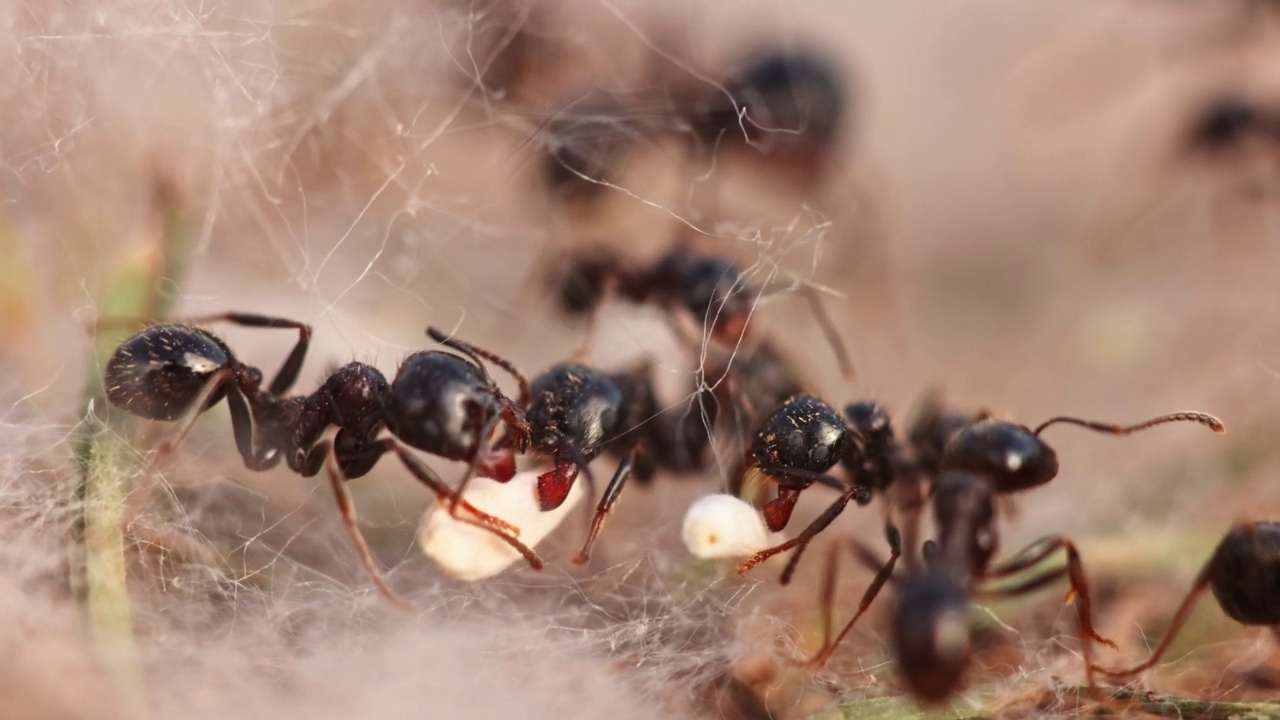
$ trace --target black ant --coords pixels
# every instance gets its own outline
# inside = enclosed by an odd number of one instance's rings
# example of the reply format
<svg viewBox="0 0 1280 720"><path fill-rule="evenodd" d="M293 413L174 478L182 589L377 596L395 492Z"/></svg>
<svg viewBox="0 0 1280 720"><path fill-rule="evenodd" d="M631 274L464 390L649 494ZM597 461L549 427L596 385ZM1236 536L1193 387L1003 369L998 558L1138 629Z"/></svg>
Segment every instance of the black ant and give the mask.
<svg viewBox="0 0 1280 720"><path fill-rule="evenodd" d="M872 453L893 453L895 447L887 414L874 403L858 403L848 406L843 414L813 395L799 395L788 400L763 422L753 439L744 461L735 471L730 492L739 492L748 473L754 470L774 480L778 485L775 498L764 505L763 512L767 527L775 533L785 528L802 491L816 483L841 491L839 497L795 538L759 552L739 564L738 571L741 575L775 555L795 548L782 577L782 584L788 583L804 550L816 535L826 528L853 501L860 505L869 504L875 491L885 490L891 478L880 473L893 460L877 457ZM848 484L827 473L840 462L851 469ZM892 546L897 553L897 532L890 523L885 530Z"/></svg>
<svg viewBox="0 0 1280 720"><path fill-rule="evenodd" d="M891 615L891 642L900 674L910 693L922 703L937 704L952 696L962 684L971 659L970 601L975 598L1004 598L1024 595L1067 576L1076 606L1086 667L1091 667L1092 642L1115 645L1095 632L1092 622L1092 604L1081 557L1073 541L1063 536L1049 536L1036 541L1007 561L992 564L998 548L996 491L986 478L970 472L945 471L936 479L932 498L937 540L924 543L918 560L908 555L908 577L898 580L892 574L900 553L895 552L887 562L881 562L875 553L855 542L853 547L859 560L877 572L853 616L833 639L828 632L821 649L806 665L822 666L886 584L892 581L899 585ZM830 555L822 596L824 627L829 631L834 594L836 553ZM1017 576L1042 566L1059 550L1066 551L1067 566L1044 569L1009 586L992 587L988 583ZM908 529L913 536L919 514L912 514ZM905 543L914 546L912 536Z"/></svg>
<svg viewBox="0 0 1280 720"><path fill-rule="evenodd" d="M469 357L472 361L441 351L414 352L402 365L395 382L389 385L380 370L356 361L335 370L313 395L285 396L298 377L311 338L311 327L301 322L251 314L234 312L199 318L192 322L228 322L247 327L297 329L300 339L265 390L261 371L238 360L227 345L211 332L189 324L152 325L121 343L104 368L104 385L108 402L131 414L155 420L180 422L176 436L161 447L156 459L170 452L192 427L199 414L227 398L236 446L248 469L260 471L274 467L283 459L292 471L310 478L327 464L342 516L373 582L390 602L408 608L386 585L358 528L354 508L343 481L368 474L381 456L390 451L455 514L459 506L469 515L461 520L489 530L519 551L536 570L542 567L538 556L514 537L519 530L472 507L394 438L378 438L381 428L394 423L392 433L413 447L472 462L472 472L487 454L488 435L499 419L516 428L519 437L528 437L519 407L504 399L475 356L484 352L432 332L432 337ZM338 429L332 442L321 438L331 424ZM486 353L485 357L500 363L528 386L510 366Z"/></svg>
<svg viewBox="0 0 1280 720"><path fill-rule="evenodd" d="M1051 418L1034 429L1008 422L980 417L953 434L946 446L940 462L941 470L967 470L986 477L1000 494L1013 493L1047 484L1058 474L1057 453L1040 438L1040 433L1054 424L1071 424L1107 434L1122 436L1171 422L1193 422L1207 427L1217 433L1225 433L1225 427L1219 419L1207 413L1184 411L1159 416L1133 425L1116 425L1063 416Z"/></svg>
<svg viewBox="0 0 1280 720"><path fill-rule="evenodd" d="M1224 613L1241 624L1255 626L1270 626L1273 632L1280 638L1280 523L1273 521L1238 523L1225 535L1196 577L1191 588L1177 610L1168 631L1148 660L1127 669L1109 670L1095 665L1094 671L1111 678L1125 678L1137 675L1155 666L1168 649L1187 619L1196 602L1206 588L1210 590Z"/></svg>
<svg viewBox="0 0 1280 720"><path fill-rule="evenodd" d="M588 464L606 450L623 456L593 513L587 540L572 561L585 565L606 516L619 496L627 479L635 470L637 456L643 444L640 436L628 434L651 418L654 394L647 379L634 372L610 375L581 364L566 363L553 366L535 378L532 387L532 401L526 413L529 425L531 450L550 456L554 468L538 476L537 498L542 511L552 510L563 504L580 472L584 475L594 496L595 483Z"/></svg>
<svg viewBox="0 0 1280 720"><path fill-rule="evenodd" d="M811 172L822 167L838 142L848 105L843 81L833 61L810 50L795 49L774 51L760 55L724 83L724 89L696 104L689 117L694 139L704 146L713 147L723 141L741 143L773 161L784 159L792 165Z"/></svg>
<svg viewBox="0 0 1280 720"><path fill-rule="evenodd" d="M746 337L755 301L763 292L750 290L746 277L730 262L721 258L696 254L685 247L675 247L648 266L630 267L613 257L594 251L571 258L569 267L560 280L557 294L562 308L568 314L589 314L588 343L594 327L596 315L605 301L615 294L631 303L652 305L666 310L675 321L682 313L708 332L712 338L726 346L733 347ZM800 291L809 302L815 318L835 353L842 372L846 378L853 378L853 367L839 334L813 288L803 287Z"/></svg>
<svg viewBox="0 0 1280 720"><path fill-rule="evenodd" d="M982 413L957 430L946 426L959 424L959 414L947 422L935 403L930 400L929 409L922 417L931 416L939 420L919 423L918 429L935 425L933 432L918 434L926 450L935 447L938 435L949 434L950 438L937 462L938 472L932 484L932 494L939 535L939 545L966 558L968 573L976 578L987 576L989 563L996 553L995 512L992 499L1046 484L1058 474L1056 452L1039 438L1041 431L1055 424L1068 423L1115 435L1126 435L1159 425L1174 422L1196 422L1220 433L1226 431L1221 421L1210 415L1198 412L1181 412L1164 415L1134 425L1124 426L1060 416L1041 423L1036 429L983 417ZM888 562L876 568L877 574L854 617L832 644L826 646L812 662L820 666L873 600L900 555L898 538L891 532L889 537L892 554ZM974 477L986 484L986 489L975 488ZM962 541L969 543L967 547L959 546Z"/></svg>

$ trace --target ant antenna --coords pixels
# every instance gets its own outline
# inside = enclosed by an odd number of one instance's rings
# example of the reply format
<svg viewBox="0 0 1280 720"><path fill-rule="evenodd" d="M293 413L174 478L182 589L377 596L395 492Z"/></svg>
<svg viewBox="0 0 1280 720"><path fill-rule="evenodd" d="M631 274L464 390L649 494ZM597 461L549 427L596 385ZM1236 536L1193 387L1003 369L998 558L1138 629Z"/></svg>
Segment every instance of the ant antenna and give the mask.
<svg viewBox="0 0 1280 720"><path fill-rule="evenodd" d="M816 322L834 353L843 378L848 381L856 381L856 371L847 348L834 322L821 299L818 288L797 279L793 283L764 289L757 295L762 298L784 291L795 289L808 301Z"/></svg>
<svg viewBox="0 0 1280 720"><path fill-rule="evenodd" d="M472 360L480 369L486 382L493 383L480 358L482 358L502 368L516 380L519 387L521 408L528 407L532 398L532 393L530 384L526 377L510 362L490 352L456 339L433 327L428 327L426 333L431 339L448 347L462 353Z"/></svg>
<svg viewBox="0 0 1280 720"><path fill-rule="evenodd" d="M1114 435L1126 435L1144 430L1154 426L1174 422L1193 422L1203 425L1220 434L1225 432L1225 426L1220 419L1210 414L1192 411L1184 411L1163 415L1134 425L1124 426L1085 420L1072 417L1060 416L1052 418L1040 424L1031 434L1038 436L1046 428L1057 423L1071 424Z"/></svg>

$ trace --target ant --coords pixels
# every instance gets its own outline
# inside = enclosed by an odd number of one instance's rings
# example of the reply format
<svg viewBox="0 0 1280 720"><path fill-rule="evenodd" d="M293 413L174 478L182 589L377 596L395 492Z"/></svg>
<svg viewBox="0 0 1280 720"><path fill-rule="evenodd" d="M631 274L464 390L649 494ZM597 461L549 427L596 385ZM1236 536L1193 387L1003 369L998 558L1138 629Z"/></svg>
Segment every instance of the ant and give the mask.
<svg viewBox="0 0 1280 720"><path fill-rule="evenodd" d="M802 394L789 399L763 422L753 439L744 461L735 471L730 492L739 491L747 475L754 469L778 483L776 498L764 505L763 512L767 527L775 533L785 528L802 491L816 483L840 491L839 497L795 538L757 553L739 564L738 573L742 575L774 555L795 549L780 579L783 584L789 583L803 552L814 537L828 526L853 501L862 506L870 503L873 493L886 491L894 476L893 467L897 446L887 412L872 401L848 405L843 414L815 396ZM886 523L886 535L895 554L900 553L898 532L892 523ZM827 473L838 463L843 464L851 475L847 484Z"/></svg>
<svg viewBox="0 0 1280 720"><path fill-rule="evenodd" d="M137 417L180 423L176 436L161 447L156 459L168 454L185 437L200 414L227 398L236 447L248 469L261 472L284 462L295 473L312 478L326 465L344 521L373 583L387 600L404 609L410 607L387 587L358 528L355 510L343 481L368 474L383 454L394 453L409 471L455 513L460 506L469 515L462 520L492 532L520 552L536 570L543 566L538 556L515 537L519 530L469 505L433 471L405 449L406 445L451 458L472 461L471 472L486 459L488 436L498 418L517 428L517 444L523 446L527 425L517 406L502 396L476 356L480 354L512 371L525 389L528 384L503 360L433 332L431 336L469 359L439 351L414 352L402 364L394 383L388 384L380 370L356 361L335 370L311 396L286 395L297 378L310 343L311 326L291 320L246 313L231 312L193 319L189 322L228 322L245 327L296 329L300 336L286 361L264 390L262 371L237 359L225 342L209 331L184 322L149 326L121 343L106 364L103 381L109 403ZM333 441L321 438L330 425L338 429ZM381 428L388 427L394 437L378 438Z"/></svg>
<svg viewBox="0 0 1280 720"><path fill-rule="evenodd" d="M1065 536L1048 536L1037 540L1007 561L992 564L998 547L996 490L986 478L971 472L945 471L934 481L933 508L937 539L924 542L918 559L908 555L907 577L893 578L898 552L882 563L875 553L856 542L852 545L857 558L877 573L865 592L854 615L833 639L828 635L835 588L835 551L830 555L822 595L824 627L828 631L821 649L806 665L822 666L886 584L893 582L899 586L891 615L891 643L902 679L912 695L924 704L938 704L950 697L961 687L971 659L970 602L976 598L1004 598L1025 595L1067 576L1077 611L1086 666L1091 668L1092 642L1115 646L1096 632L1092 622L1092 605L1083 563L1075 544ZM1066 567L1040 568L1060 549L1067 553ZM994 587L989 584L1036 570L1034 574L1007 586ZM911 514L908 530L913 536L919 513ZM914 546L911 536L906 546Z"/></svg>
<svg viewBox="0 0 1280 720"><path fill-rule="evenodd" d="M537 498L542 511L552 510L562 505L579 474L584 475L594 495L595 481L588 464L606 450L622 456L593 514L587 538L573 562L580 565L586 563L605 518L620 494L627 479L635 472L637 457L644 441L628 433L651 419L655 392L647 379L638 371L611 375L578 363L561 363L553 366L535 378L532 384L532 400L526 410L531 450L549 456L554 467L537 478Z"/></svg>
<svg viewBox="0 0 1280 720"><path fill-rule="evenodd" d="M994 528L995 511L986 498L1002 497L1048 483L1058 474L1056 452L1039 438L1041 432L1056 423L1072 424L1114 435L1126 435L1171 422L1192 422L1206 426L1218 433L1226 432L1222 422L1207 413L1183 411L1159 416L1137 424L1124 426L1060 416L1049 419L1033 430L1023 426L987 418L983 412L959 429L950 431L950 439L937 463L938 474L932 484L932 494L941 546L955 552L956 538L969 537L969 546L963 549L969 563L968 572L975 577L983 577L996 551L997 540ZM811 661L815 666L824 664L835 647L872 602L900 555L900 540L889 527L887 531L892 554L889 561L877 567L877 573L854 617L836 639ZM946 423L947 414L939 412L937 402L930 398L922 417L938 418L917 424L920 429L936 424L938 430L958 422L959 414ZM943 432L927 433L918 433L921 439L933 438L923 445L927 450L936 447L935 439ZM971 487L973 477L986 484L986 489L981 491ZM981 530L972 530L957 520L980 526Z"/></svg>
<svg viewBox="0 0 1280 720"><path fill-rule="evenodd" d="M1273 521L1237 523L1223 538L1195 578L1191 588L1178 608L1168 631L1148 660L1127 669L1111 670L1096 666L1092 669L1109 678L1125 678L1135 676L1155 666L1168 649L1205 589L1210 589L1223 612L1243 625L1267 625L1280 637L1280 588L1276 581L1280 576L1280 523Z"/></svg>
<svg viewBox="0 0 1280 720"><path fill-rule="evenodd" d="M594 330L596 318L605 301L615 293L630 303L662 307L675 322L682 313L707 330L712 338L731 348L745 338L756 299L765 292L750 290L745 276L730 262L722 258L697 254L682 246L671 249L649 266L629 267L617 259L595 250L571 258L568 269L560 280L557 294L563 312L576 315L589 314L586 347ZM815 318L836 355L838 363L845 378L852 379L854 372L847 350L816 292L804 286L800 291L809 302Z"/></svg>
<svg viewBox="0 0 1280 720"><path fill-rule="evenodd" d="M782 161L811 173L822 168L838 142L848 105L842 77L831 60L809 49L774 50L761 54L725 82L723 90L695 105L688 114L693 137L700 145L715 147L721 140L738 141L773 161Z"/></svg>

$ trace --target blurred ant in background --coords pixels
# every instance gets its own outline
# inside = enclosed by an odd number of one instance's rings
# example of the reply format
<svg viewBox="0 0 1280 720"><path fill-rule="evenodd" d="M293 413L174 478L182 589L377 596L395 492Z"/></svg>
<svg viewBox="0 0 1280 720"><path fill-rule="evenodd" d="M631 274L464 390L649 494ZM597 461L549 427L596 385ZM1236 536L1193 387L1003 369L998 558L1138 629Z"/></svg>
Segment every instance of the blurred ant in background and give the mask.
<svg viewBox="0 0 1280 720"><path fill-rule="evenodd" d="M1121 679L1133 677L1155 666L1167 651L1188 618L1195 604L1206 588L1210 589L1223 612L1237 622L1251 626L1269 626L1273 634L1280 640L1280 524L1272 520L1236 524L1223 538L1194 580L1191 588L1178 608L1164 637L1147 660L1130 668L1115 670L1094 666L1093 670L1107 677Z"/></svg>
<svg viewBox="0 0 1280 720"><path fill-rule="evenodd" d="M664 310L678 329L688 320L722 345L734 347L741 341L749 338L748 325L757 300L766 293L767 289L751 290L745 276L730 261L714 256L700 255L682 246L677 246L649 265L631 266L598 250L587 250L569 257L568 267L559 275L556 295L563 312L573 315L588 315L588 328L582 349L589 345L600 309L607 300L616 295L631 303L655 306ZM854 374L852 362L841 338L816 291L808 286L800 286L799 291L809 303L815 318L834 352L843 376L851 379Z"/></svg>
<svg viewBox="0 0 1280 720"><path fill-rule="evenodd" d="M515 538L518 529L469 505L404 445L472 464L467 477L490 458L489 435L501 423L515 429L516 445L527 443L528 429L519 406L505 397L492 381L477 356L481 354L512 372L527 390L527 384L506 361L435 333L431 336L466 357L438 351L417 352L405 359L391 385L377 368L355 361L334 371L315 393L303 396L285 396L298 377L311 338L311 328L304 323L260 315L233 312L198 318L190 322L228 322L247 327L296 329L300 339L265 390L261 371L238 360L220 337L188 323L169 323L150 326L122 342L108 361L104 371L104 386L109 403L137 417L179 423L175 437L161 446L152 466L186 436L201 413L227 398L235 443L247 469L265 471L284 461L293 472L310 478L326 465L345 524L376 587L387 600L402 608L410 607L387 586L358 527L355 509L343 481L368 474L384 453L393 452L416 479L428 487L462 521L489 531L520 552L535 570L543 566L539 557ZM332 441L321 438L331 425L338 430ZM383 427L390 429L392 437L378 438Z"/></svg>
<svg viewBox="0 0 1280 720"><path fill-rule="evenodd" d="M781 165L792 169L797 176L823 177L835 154L848 111L845 83L836 64L817 52L801 47L758 53L740 70L725 80L723 87L692 103L687 113L697 154L707 154L722 146L748 149L769 161L771 172Z"/></svg>

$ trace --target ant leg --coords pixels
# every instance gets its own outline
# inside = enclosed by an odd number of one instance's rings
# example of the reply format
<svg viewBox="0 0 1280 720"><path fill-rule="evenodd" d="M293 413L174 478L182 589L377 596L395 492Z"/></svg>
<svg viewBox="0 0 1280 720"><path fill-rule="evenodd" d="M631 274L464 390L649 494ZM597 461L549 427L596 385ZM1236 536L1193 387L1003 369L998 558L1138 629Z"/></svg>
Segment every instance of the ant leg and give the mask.
<svg viewBox="0 0 1280 720"><path fill-rule="evenodd" d="M1086 679L1091 695L1099 696L1094 678L1095 668L1092 659L1092 642L1097 642L1115 649L1115 643L1097 633L1092 623L1092 604L1081 558L1075 544L1068 538L1058 536L1046 538L1036 542L1012 561L997 567L996 574L1003 574L1018 566L1028 568L1047 558L1057 549L1064 549L1067 555L1067 568L1054 568L1010 587L980 592L980 595L994 597L1010 597L1028 593L1055 581L1064 575L1068 576L1071 587L1069 596L1076 604L1081 636L1081 651L1086 667ZM1045 546L1040 552L1028 553L1037 545Z"/></svg>
<svg viewBox="0 0 1280 720"><path fill-rule="evenodd" d="M254 454L252 446L252 420L246 402L234 386L234 370L226 367L212 373L183 415L177 421L177 431L168 439L162 442L147 465L143 477L148 479L162 460L173 452L191 431L197 419L204 411L209 398L222 388L229 386L228 399L236 445L247 467L254 470Z"/></svg>
<svg viewBox="0 0 1280 720"><path fill-rule="evenodd" d="M599 325L599 318L606 302L616 294L619 282L618 273L608 272L602 277L601 282L600 292L589 312L582 341L569 355L571 361L580 362L587 357Z"/></svg>
<svg viewBox="0 0 1280 720"><path fill-rule="evenodd" d="M1209 560L1201 570L1177 610L1166 634L1148 660L1132 667L1120 670L1110 670L1097 666L1093 667L1097 673L1109 678L1125 678L1135 676L1154 667L1169 648L1172 642L1188 618L1196 602L1208 586L1212 560Z"/></svg>
<svg viewBox="0 0 1280 720"><path fill-rule="evenodd" d="M457 517L458 522L463 522L493 533L522 555L533 569L542 570L543 562L533 550L518 540L519 529L500 519L482 511L463 499L458 501L465 512L472 517ZM378 441L382 452L393 452L414 477L425 485L436 494L437 500L442 506L452 501L454 494L450 491L441 478L392 438L385 438Z"/></svg>
<svg viewBox="0 0 1280 720"><path fill-rule="evenodd" d="M616 501L633 469L638 449L632 449L620 462L612 478L604 491L592 517L588 536L581 550L573 559L574 564L583 565L589 560L590 553L599 534L606 516Z"/></svg>
<svg viewBox="0 0 1280 720"><path fill-rule="evenodd" d="M843 511L856 494L855 488L849 488L805 529L798 536L776 546L760 551L738 565L738 574L742 575L766 560L778 554L795 548L795 553L781 577L781 582L784 586L789 583L800 555L816 535L832 523ZM783 497L784 488L779 488L779 500ZM792 490L794 494L798 496L798 491Z"/></svg>
<svg viewBox="0 0 1280 720"><path fill-rule="evenodd" d="M449 515L454 518L458 517L458 508L467 485L475 475L480 463L482 455L488 447L488 438L496 428L500 420L495 417L481 425L468 467L454 490L452 500L449 505Z"/></svg>
<svg viewBox="0 0 1280 720"><path fill-rule="evenodd" d="M844 626L834 639L829 639L830 619L829 606L824 626L824 645L814 657L803 663L806 667L820 668L829 661L835 650L870 606L891 577L896 564L902 553L900 542L891 548L891 555L887 562L879 564L871 551L855 541L854 546L856 557L871 569L875 570L876 574L860 600L858 608L853 616ZM830 574L829 581L834 584L834 561L828 571ZM824 587L824 601L831 603Z"/></svg>
<svg viewBox="0 0 1280 720"><path fill-rule="evenodd" d="M324 440L314 450L324 452L327 471L344 524L356 548L367 574L380 594L392 605L405 612L412 612L416 609L409 603L398 596L387 584L375 559L358 525L358 520L354 503L345 486L346 480L337 464L336 457L329 442Z"/></svg>
<svg viewBox="0 0 1280 720"><path fill-rule="evenodd" d="M844 342L817 291L811 287L805 286L801 292L809 303L815 319L835 354L837 362L843 377L847 381L854 381L856 377L856 370Z"/></svg>

